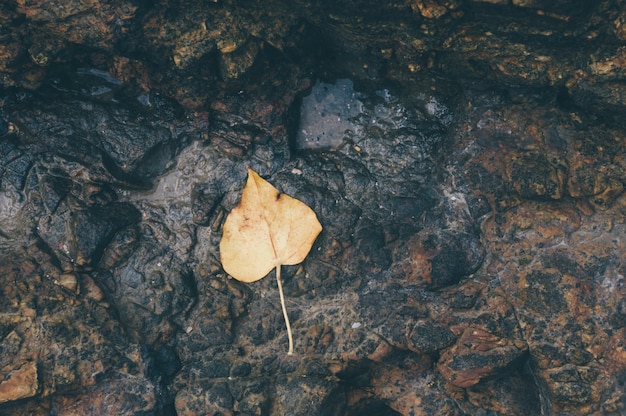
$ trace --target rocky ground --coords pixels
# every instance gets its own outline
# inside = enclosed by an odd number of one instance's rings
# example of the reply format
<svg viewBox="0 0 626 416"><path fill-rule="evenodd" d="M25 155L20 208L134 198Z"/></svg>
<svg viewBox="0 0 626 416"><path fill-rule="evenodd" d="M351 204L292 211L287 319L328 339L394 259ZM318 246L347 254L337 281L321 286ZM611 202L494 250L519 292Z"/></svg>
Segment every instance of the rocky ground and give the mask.
<svg viewBox="0 0 626 416"><path fill-rule="evenodd" d="M0 6L0 415L540 415L621 415L626 413L626 224L626 25L626 1L518 0L271 1L246 1L12 0ZM283 267L285 293L294 335L295 355L287 355L287 337L274 278L247 284L229 278L220 266L219 245L225 216L238 203L248 167L315 210L324 229L302 265Z"/></svg>

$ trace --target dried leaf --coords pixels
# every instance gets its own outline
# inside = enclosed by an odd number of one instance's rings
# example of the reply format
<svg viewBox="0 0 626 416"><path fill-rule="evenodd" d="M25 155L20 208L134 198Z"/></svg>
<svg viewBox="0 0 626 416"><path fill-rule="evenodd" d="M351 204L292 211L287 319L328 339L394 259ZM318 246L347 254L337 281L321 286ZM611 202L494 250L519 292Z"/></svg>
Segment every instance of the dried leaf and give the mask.
<svg viewBox="0 0 626 416"><path fill-rule="evenodd" d="M251 169L248 169L248 177L239 205L232 210L224 223L220 251L222 266L227 273L237 280L250 283L265 277L271 270L275 268L283 315L285 320L289 342L288 355L293 354L293 341L280 278L281 265L292 265L300 263L305 259L322 228L315 213L304 203L280 192Z"/></svg>
<svg viewBox="0 0 626 416"><path fill-rule="evenodd" d="M264 277L277 266L298 264L305 259L322 228L315 213L304 203L280 192L251 169L248 169L248 179L242 194L240 204L231 211L224 224L220 249L221 261L225 271L234 278L243 282L254 282Z"/></svg>

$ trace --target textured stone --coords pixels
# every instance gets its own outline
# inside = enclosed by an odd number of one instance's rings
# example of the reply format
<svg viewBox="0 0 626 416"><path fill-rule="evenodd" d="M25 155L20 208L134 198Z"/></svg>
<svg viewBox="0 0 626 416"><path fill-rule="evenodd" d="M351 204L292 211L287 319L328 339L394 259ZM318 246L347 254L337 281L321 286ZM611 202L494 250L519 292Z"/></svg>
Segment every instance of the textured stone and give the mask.
<svg viewBox="0 0 626 416"><path fill-rule="evenodd" d="M474 327L452 329L460 334L454 347L446 350L442 355L438 363L438 370L448 382L459 387L468 387L478 383L482 379L490 377L500 373L504 370L522 362L527 349L526 345L522 342L515 342L495 336L482 328Z"/></svg>
<svg viewBox="0 0 626 416"><path fill-rule="evenodd" d="M112 375L105 380L92 387L85 388L81 393L58 397L53 399L53 407L59 416L68 416L92 414L102 415L107 414L128 415L154 412L157 405L155 386L147 381L143 376L133 376L121 373Z"/></svg>
<svg viewBox="0 0 626 416"><path fill-rule="evenodd" d="M15 398L0 404L1 414L320 414L325 415L494 414L624 414L625 308L623 277L625 194L624 6L622 1L464 0L314 2L271 0L259 4L165 0L157 3L97 0L56 3L21 0L0 5L0 85L0 138L0 365L4 386ZM305 262L282 270L296 353L290 358L283 354L287 341L274 279L269 278L247 285L228 279L220 266L218 249L224 217L237 203L248 166L315 210L325 228ZM298 145L297 135L304 99L315 85L331 85L339 79L349 80L359 111L345 111L328 132L338 145L311 150ZM312 112L338 113L321 99ZM22 394L9 389L23 376Z"/></svg>
<svg viewBox="0 0 626 416"><path fill-rule="evenodd" d="M118 372L120 377L134 380L130 385L146 383L138 368L142 366L138 347L129 343L117 321L111 317L105 305L99 305L55 283L63 274L54 266L49 255L32 245L27 253L15 252L2 260L2 296L0 320L0 347L3 351L1 363L7 373L0 387L6 394L3 401L8 405L17 400L35 396L48 405L51 396L61 396L68 391L84 389L99 383L107 384L112 372ZM109 387L109 394L114 393L118 398L123 391L136 388L112 383L118 388ZM145 410L154 407L154 396L146 402ZM123 407L130 404L123 399L114 405ZM65 412L66 407L60 405L57 409L59 413ZM92 397L85 390L85 397ZM22 262L25 256L30 259ZM30 360L24 364L25 357ZM11 406L5 411L10 412Z"/></svg>
<svg viewBox="0 0 626 416"><path fill-rule="evenodd" d="M329 415L342 415L345 411L346 399L342 389L338 384L337 379L310 377L299 377L292 379L280 380L276 388L276 400L273 405L270 414L289 414L294 415L303 414L304 409L308 414ZM303 399L307 404L305 410L300 403Z"/></svg>
<svg viewBox="0 0 626 416"><path fill-rule="evenodd" d="M18 368L3 374L3 380L0 384L0 403L18 400L28 398L33 396L37 393L38 387L38 379L36 363L32 362L28 363L25 363Z"/></svg>
<svg viewBox="0 0 626 416"><path fill-rule="evenodd" d="M176 396L175 403L176 414L183 416L196 416L207 414L219 414L227 416L233 415L233 399L226 382L219 382L209 386L206 390L199 386L189 386L178 391Z"/></svg>
<svg viewBox="0 0 626 416"><path fill-rule="evenodd" d="M480 266L484 257L484 250L477 236L465 233L424 230L412 237L395 257L398 258L397 264L402 264L403 260L408 258L405 279L414 284L420 284L435 288L445 287L458 283L460 279L476 271Z"/></svg>

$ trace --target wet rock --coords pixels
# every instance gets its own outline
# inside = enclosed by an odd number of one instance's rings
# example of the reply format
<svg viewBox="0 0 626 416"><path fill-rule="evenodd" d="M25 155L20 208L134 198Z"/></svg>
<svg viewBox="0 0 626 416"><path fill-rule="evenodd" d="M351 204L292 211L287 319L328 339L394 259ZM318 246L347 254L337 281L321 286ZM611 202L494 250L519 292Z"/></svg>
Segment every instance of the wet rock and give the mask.
<svg viewBox="0 0 626 416"><path fill-rule="evenodd" d="M59 278L57 282L58 284L68 290L73 292L77 291L78 287L78 280L76 274L70 273L65 273L58 277Z"/></svg>
<svg viewBox="0 0 626 416"><path fill-rule="evenodd" d="M300 119L295 145L297 150L308 149L326 149L339 148L354 136L359 125L351 122L351 118L357 118L362 112L363 103L358 100L359 94L354 91L351 79L340 79L334 84L330 84L317 82L312 88L311 93L302 99Z"/></svg>
<svg viewBox="0 0 626 416"><path fill-rule="evenodd" d="M575 372L590 367L592 375L598 371L593 364L595 354L604 349L597 344L613 345L613 336L593 322L600 318L597 311L591 312L592 305L601 297L606 304L616 304L615 292L600 288L616 278L614 262L609 253L613 250L608 235L621 232L621 227L602 228L597 222L604 214L598 214L582 222L577 211L555 208L551 210L543 209L540 213L530 214L531 207L522 207L520 212L514 211L510 213L517 221L521 219L515 212L521 214L536 225L530 233L537 233L533 243L518 245L514 248L502 251L502 258L508 257L512 251L525 250L526 256L518 255L515 264L522 266L513 272L506 266L499 278L507 291L517 286L511 293L524 305L520 321L530 323L525 330L529 351L537 367L537 374L543 380L548 380L550 374L560 374L564 366ZM612 382L606 383L595 377L588 378L552 379L544 383L552 385L553 408L568 408L576 403L580 405L591 401L590 391L595 390L604 391L609 397L617 393ZM568 242L562 249L554 246L551 242L563 238ZM574 311L580 320L571 321L567 316ZM595 243L590 243L586 238L593 234ZM596 286L592 284L594 280L607 282ZM597 228L590 234L589 226ZM594 318L582 318L590 313ZM556 345L548 341L559 339ZM499 261L490 266L496 268Z"/></svg>
<svg viewBox="0 0 626 416"><path fill-rule="evenodd" d="M434 288L438 288L455 284L463 277L471 274L479 268L484 258L484 249L476 236L462 233L441 233L430 230L424 230L406 242L406 246L399 249L395 256L398 260L396 263L397 271L403 273L403 277L410 283L424 285Z"/></svg>
<svg viewBox="0 0 626 416"><path fill-rule="evenodd" d="M444 378L452 384L459 387L468 387L477 383L482 379L502 373L507 369L522 362L527 349L523 342L516 343L500 338L481 328L474 327L462 328L452 328L455 332L460 333L455 346L445 351L438 363L438 369Z"/></svg>
<svg viewBox="0 0 626 416"><path fill-rule="evenodd" d="M567 188L569 193L572 197L579 198L587 197L590 202L599 209L607 209L623 191L623 182L615 176L619 170L616 155L605 151L605 138L601 136L597 138L589 138L582 136L573 145L571 173L568 178Z"/></svg>
<svg viewBox="0 0 626 416"><path fill-rule="evenodd" d="M118 414L134 414L158 411L155 387L143 377L137 377L122 373L114 375L104 381L85 389L83 393L59 397L52 400L52 407L59 415L86 414L104 414L109 411ZM118 397L116 400L110 400L112 396Z"/></svg>
<svg viewBox="0 0 626 416"><path fill-rule="evenodd" d="M626 91L621 83L613 80L611 74L605 74L601 77L593 76L571 83L573 84L568 91L571 99L573 103L582 108L595 108L601 116L609 120L620 123L619 113L621 112L626 101Z"/></svg>
<svg viewBox="0 0 626 416"><path fill-rule="evenodd" d="M584 405L592 400L592 389L590 384L594 382L599 375L597 370L591 367L578 367L570 365L566 365L562 367L548 372L547 377L554 382L550 384L550 389L556 400L564 402L568 402L573 404Z"/></svg>
<svg viewBox="0 0 626 416"><path fill-rule="evenodd" d="M6 156L2 162L2 172L3 170L2 180L3 184L10 184L15 190L22 190L25 184L27 174L33 164L34 159L35 158L18 145L18 142L10 139L2 142L2 148L3 152Z"/></svg>
<svg viewBox="0 0 626 416"><path fill-rule="evenodd" d="M355 1L334 4L272 1L253 7L229 2L134 4L117 1L70 2L65 9L43 2L0 5L0 83L5 86L0 113L0 289L1 388L19 384L24 389L0 406L2 414L116 413L329 414L623 414L624 306L622 252L626 199L624 195L623 90L623 7L616 1L582 4L576 1ZM325 228L306 261L282 271L297 353L285 357L286 336L273 277L248 285L233 281L221 269L218 249L224 217L237 203L248 166L284 191L304 201L316 211ZM341 122L316 125L332 140L323 148L299 147L297 129L324 113L342 116ZM311 107L299 99L322 86L344 97L331 103L324 96Z"/></svg>
<svg viewBox="0 0 626 416"><path fill-rule="evenodd" d="M436 19L440 18L446 14L451 10L453 10L459 7L459 2L454 1L450 2L441 2L445 4L440 4L436 1L428 0L425 1L419 0L409 2L413 11L420 14L424 17L428 19Z"/></svg>
<svg viewBox="0 0 626 416"><path fill-rule="evenodd" d="M80 208L69 207L73 202L67 200L67 204L52 214L41 218L38 225L38 234L47 245L56 253L59 260L69 265L87 266L98 262L103 251L118 231L130 225L139 221L140 214L132 205L121 203L111 203L106 205Z"/></svg>
<svg viewBox="0 0 626 416"><path fill-rule="evenodd" d="M248 8L236 6L225 8L218 4L212 4L207 7L191 2L187 2L175 15L168 14L165 7L153 9L142 21L142 30L146 39L143 47L157 60L170 59L179 69L187 69L214 53L218 53L221 75L225 78L237 78L246 72L253 64L261 45L265 44L280 50L291 44L291 40L287 35L296 23L295 17L284 4L274 3L270 8L258 10L253 15Z"/></svg>
<svg viewBox="0 0 626 416"><path fill-rule="evenodd" d="M160 104L152 109L142 108L138 105L130 107L115 106L117 99L133 102L131 97L121 96L103 103L97 102L90 96L76 99L75 95L84 96L79 87L67 85L63 79L52 84L52 91L47 92L57 97L60 92L64 98L53 105L47 105L46 101L32 95L17 98L11 119L20 130L16 135L16 139L30 144L31 151L43 152L50 151L62 158L70 159L90 173L90 180L95 181L111 182L111 175L124 183L129 181L136 186L148 186L151 179L164 171L167 164L186 140L183 126L170 125L159 118L159 113L171 113L170 117L182 117L182 111L165 100L156 101ZM90 114L80 120L70 116L77 113ZM154 127L149 135L145 130L146 122ZM39 130L42 125L47 126L47 133ZM67 68L66 71L77 71L77 68Z"/></svg>
<svg viewBox="0 0 626 416"><path fill-rule="evenodd" d="M259 379L238 379L228 385L235 401L233 406L233 410L242 414L252 414L269 415L271 400L269 394L269 385L268 380L261 378Z"/></svg>
<svg viewBox="0 0 626 416"><path fill-rule="evenodd" d="M252 40L247 42L233 51L228 53L222 53L219 60L221 77L225 79L236 79L245 74L254 63L259 52L259 46L256 41Z"/></svg>
<svg viewBox="0 0 626 416"><path fill-rule="evenodd" d="M343 414L345 410L346 400L336 380L311 377L300 377L290 380L288 379L278 383L276 390L277 401L274 404L271 411L272 414L284 414L303 415L312 413L322 415L336 415ZM306 408L302 407L300 400L305 400L307 404Z"/></svg>
<svg viewBox="0 0 626 416"><path fill-rule="evenodd" d="M190 272L167 246L160 244L145 234L137 237L141 240L132 251L133 255L120 261L113 270L103 270L95 276L96 282L100 283L108 297L115 305L118 312L122 317L128 333L135 339L152 345L168 340L174 332L174 322L194 304L195 284Z"/></svg>
<svg viewBox="0 0 626 416"><path fill-rule="evenodd" d="M454 399L445 394L441 394L444 389L442 376L423 373L429 366L428 362L417 362L410 360L403 361L400 359L399 363L393 366L385 365L374 365L366 385L376 392L376 396L381 402L368 402L367 396L359 398L366 403L362 404L361 411L367 412L374 408L373 404L378 404L381 414L399 415L441 412L452 415L458 415L463 414L463 410L459 406ZM424 391L420 396L424 399L416 399L415 391ZM356 409L361 406L352 404Z"/></svg>
<svg viewBox="0 0 626 416"><path fill-rule="evenodd" d="M422 354L428 354L440 351L452 344L457 338L455 334L445 325L437 324L427 321L418 321L416 325L411 329L408 338L409 342L408 346L412 350Z"/></svg>
<svg viewBox="0 0 626 416"><path fill-rule="evenodd" d="M87 391L89 386L99 385L96 390L110 382L109 393L122 398L125 391L134 391L135 387L123 386L113 381L118 377L128 377L135 380L132 385L145 384L147 380L142 373L142 364L138 348L130 342L105 306L96 303L55 283L55 276L63 276L48 254L31 245L27 252L12 252L2 260L2 289L0 345L3 351L2 365L4 382L0 385L4 403L0 407L3 413L12 414L14 404L28 397L37 396L48 408L55 407L61 414L70 408L65 406L65 397L73 397L72 391L84 389L83 403L90 403L93 396ZM152 409L155 403L154 395L148 386L142 400L144 409ZM138 405L130 395L109 405L132 408ZM100 412L103 408L94 404L93 411ZM20 361L29 356L29 362Z"/></svg>
<svg viewBox="0 0 626 416"><path fill-rule="evenodd" d="M209 221L214 217L215 211L218 207L222 193L219 189L215 189L220 185L210 183L208 184L195 184L191 194L192 202L192 210L193 220L196 224L205 226L209 225Z"/></svg>
<svg viewBox="0 0 626 416"><path fill-rule="evenodd" d="M181 415L216 414L233 415L233 399L226 382L219 382L212 385L206 386L204 390L201 386L190 386L179 391L176 397L175 404L176 414Z"/></svg>
<svg viewBox="0 0 626 416"><path fill-rule="evenodd" d="M507 177L513 189L524 199L560 199L564 193L565 179L567 176L567 165L557 157L544 156L539 154L526 153L522 155L512 154L507 164Z"/></svg>
<svg viewBox="0 0 626 416"><path fill-rule="evenodd" d="M524 367L519 370L514 372L505 380L500 378L488 379L483 379L480 383L463 390L468 396L468 401L461 406L468 412L475 412L488 411L497 412L503 414L539 414L545 410L545 404L541 403L540 396L535 385L532 372L529 368Z"/></svg>
<svg viewBox="0 0 626 416"><path fill-rule="evenodd" d="M22 14L30 21L37 22L45 27L45 31L68 41L103 47L110 46L117 36L122 31L125 21L133 17L136 7L128 2L114 2L110 4L97 2L95 6L79 1L74 1L62 7L42 2L29 2L19 1L18 13ZM87 12L89 18L82 19L75 16ZM115 24L111 25L107 23L115 18ZM87 25L88 21L92 25Z"/></svg>
<svg viewBox="0 0 626 416"><path fill-rule="evenodd" d="M480 239L480 235L475 226L475 219L472 218L465 195L458 193L451 194L444 190L444 200L432 210L438 214L433 215L440 219L436 225L428 226L396 245L394 252L393 270L410 284L422 285L435 289L456 284L464 277L476 272L483 262L485 255L485 250Z"/></svg>
<svg viewBox="0 0 626 416"><path fill-rule="evenodd" d="M0 385L0 403L8 402L23 399L34 396L39 388L36 364L32 362L29 363L25 363L18 368L5 374L5 379Z"/></svg>

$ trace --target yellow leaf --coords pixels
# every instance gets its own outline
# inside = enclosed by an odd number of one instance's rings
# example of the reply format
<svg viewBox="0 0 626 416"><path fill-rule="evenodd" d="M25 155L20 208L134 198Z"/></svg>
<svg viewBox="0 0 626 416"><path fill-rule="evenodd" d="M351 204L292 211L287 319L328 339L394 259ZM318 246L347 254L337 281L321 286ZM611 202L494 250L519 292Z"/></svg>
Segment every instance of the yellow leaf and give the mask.
<svg viewBox="0 0 626 416"><path fill-rule="evenodd" d="M225 271L234 278L240 281L250 283L265 277L272 269L276 269L276 273L282 305L290 342L289 354L293 350L289 323L285 307L280 278L280 266L298 264L305 259L322 228L315 213L304 203L280 192L251 169L248 169L248 178L242 194L240 203L229 214L224 224L222 239L220 243L220 253L222 265Z"/></svg>
<svg viewBox="0 0 626 416"><path fill-rule="evenodd" d="M281 193L252 170L248 168L248 178L239 205L232 210L224 223L220 251L221 261L225 271L234 278L243 282L254 282L266 276L271 270L280 265L293 265L302 262L306 257L322 228L315 213L307 205L296 199Z"/></svg>

